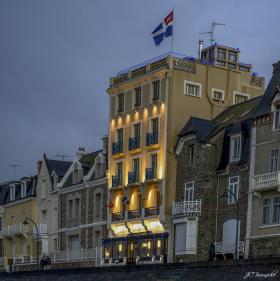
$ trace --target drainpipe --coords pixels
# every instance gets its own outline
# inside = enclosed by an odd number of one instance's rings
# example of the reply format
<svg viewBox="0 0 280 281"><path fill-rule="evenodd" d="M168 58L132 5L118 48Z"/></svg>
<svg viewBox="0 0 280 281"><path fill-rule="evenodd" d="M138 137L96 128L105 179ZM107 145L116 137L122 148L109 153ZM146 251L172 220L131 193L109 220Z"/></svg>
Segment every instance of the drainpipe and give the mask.
<svg viewBox="0 0 280 281"><path fill-rule="evenodd" d="M219 180L219 175L216 176L217 181L216 194L216 208L215 223L215 242L217 242L217 238L218 224L218 218L219 202L219 183L220 185Z"/></svg>

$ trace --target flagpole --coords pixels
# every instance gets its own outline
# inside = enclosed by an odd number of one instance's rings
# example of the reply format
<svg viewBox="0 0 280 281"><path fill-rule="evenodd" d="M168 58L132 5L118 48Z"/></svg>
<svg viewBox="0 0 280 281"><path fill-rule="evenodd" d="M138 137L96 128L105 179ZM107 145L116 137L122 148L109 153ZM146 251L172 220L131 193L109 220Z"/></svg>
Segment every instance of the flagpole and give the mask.
<svg viewBox="0 0 280 281"><path fill-rule="evenodd" d="M173 22L172 31L171 46L171 54L173 54L174 48L174 34L175 20L175 16L174 9L175 11L175 6L173 6Z"/></svg>

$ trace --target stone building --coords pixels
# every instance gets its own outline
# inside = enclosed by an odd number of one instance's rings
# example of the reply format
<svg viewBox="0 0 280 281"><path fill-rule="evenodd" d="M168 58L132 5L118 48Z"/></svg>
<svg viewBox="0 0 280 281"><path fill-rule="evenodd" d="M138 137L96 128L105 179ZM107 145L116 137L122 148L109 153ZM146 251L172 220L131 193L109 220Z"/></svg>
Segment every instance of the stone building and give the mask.
<svg viewBox="0 0 280 281"><path fill-rule="evenodd" d="M215 44L207 48L203 49L201 57L197 59L192 57L170 54L164 55L121 72L115 77L111 78L110 85L108 89L110 118L109 129L109 151L108 155L109 167L108 198L111 206L108 210L108 227L110 239L104 240L104 248L105 264L111 261L120 264L140 262L144 263L172 261L173 257L173 226L170 206L175 199L176 187L176 162L174 158L173 151L177 141L177 136L190 116L211 120L230 105L262 95L264 87L264 79L253 73L251 65L241 63L239 59L239 50Z"/></svg>
<svg viewBox="0 0 280 281"><path fill-rule="evenodd" d="M243 257L246 228L247 196L249 177L249 162L251 121L250 116L261 98L256 98L230 107L224 111L211 121L191 117L179 134L176 149L177 166L176 193L176 199L172 206L174 230L174 261L208 260L211 246L214 254L217 258L233 257L235 253L235 248L237 240L237 254Z"/></svg>
<svg viewBox="0 0 280 281"><path fill-rule="evenodd" d="M58 192L57 185L64 175L70 166L72 162L55 160L50 159L44 154L42 160L38 161L37 166L38 170L37 193L36 197L37 199L37 210L36 221L39 225L40 231L44 233L44 235L41 235L41 253L49 253L54 252L58 250Z"/></svg>
<svg viewBox="0 0 280 281"><path fill-rule="evenodd" d="M105 137L103 150L99 150L92 153L87 153L84 149L80 148L74 161L59 184L59 245L60 251L70 251L73 255L72 259L78 256L81 251L87 249L86 256L93 257L96 253L95 249L101 247L101 239L107 237L106 217L107 213L106 207L107 201L107 179L106 175L107 165L107 137Z"/></svg>
<svg viewBox="0 0 280 281"><path fill-rule="evenodd" d="M248 203L246 256L251 257L263 257L280 256L280 174L279 170L280 166L279 160L280 154L280 60L273 65L273 75L269 83L262 99L254 114L254 125L252 130L251 151L250 187Z"/></svg>

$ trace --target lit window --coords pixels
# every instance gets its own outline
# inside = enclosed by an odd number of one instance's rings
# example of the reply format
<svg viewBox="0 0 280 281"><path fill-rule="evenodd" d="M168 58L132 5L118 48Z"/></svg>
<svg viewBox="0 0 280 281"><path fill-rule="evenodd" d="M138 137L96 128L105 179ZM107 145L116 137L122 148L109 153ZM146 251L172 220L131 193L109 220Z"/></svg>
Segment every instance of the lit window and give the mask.
<svg viewBox="0 0 280 281"><path fill-rule="evenodd" d="M237 176L235 177L230 177L229 180L229 185L228 190L229 188L228 197L228 204L236 204L235 196L238 201L239 187L239 177Z"/></svg>
<svg viewBox="0 0 280 281"><path fill-rule="evenodd" d="M234 93L234 104L242 103L243 102L249 99L250 96L247 94L238 93Z"/></svg>
<svg viewBox="0 0 280 281"><path fill-rule="evenodd" d="M201 84L192 82L185 81L185 95L199 97L201 97Z"/></svg>
<svg viewBox="0 0 280 281"><path fill-rule="evenodd" d="M230 156L231 161L236 161L240 160L241 150L241 136L232 136L231 139L231 145L230 152L231 158Z"/></svg>
<svg viewBox="0 0 280 281"><path fill-rule="evenodd" d="M195 148L193 143L192 145L189 145L189 164L192 165L193 165L194 161Z"/></svg>
<svg viewBox="0 0 280 281"><path fill-rule="evenodd" d="M237 53L233 51L229 51L229 61L234 62L238 61L237 60Z"/></svg>
<svg viewBox="0 0 280 281"><path fill-rule="evenodd" d="M222 60L226 60L226 50L224 49L218 48L218 53L217 51L218 59Z"/></svg>
<svg viewBox="0 0 280 281"><path fill-rule="evenodd" d="M26 196L26 181L23 181L21 184L21 196L22 198Z"/></svg>
<svg viewBox="0 0 280 281"><path fill-rule="evenodd" d="M270 170L269 168L270 173L272 173L278 171L278 167L279 153L279 149L273 149L272 151L271 149L270 160Z"/></svg>
<svg viewBox="0 0 280 281"><path fill-rule="evenodd" d="M276 106L276 107L274 115L274 129L276 130L280 129L280 105Z"/></svg>
<svg viewBox="0 0 280 281"><path fill-rule="evenodd" d="M189 182L185 183L185 201L193 201L194 199L194 182Z"/></svg>

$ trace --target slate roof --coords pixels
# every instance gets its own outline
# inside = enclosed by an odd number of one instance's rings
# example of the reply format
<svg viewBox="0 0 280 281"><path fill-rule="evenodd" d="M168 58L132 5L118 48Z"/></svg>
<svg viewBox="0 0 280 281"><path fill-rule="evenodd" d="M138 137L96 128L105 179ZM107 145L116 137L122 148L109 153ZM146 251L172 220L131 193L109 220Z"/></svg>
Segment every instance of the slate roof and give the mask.
<svg viewBox="0 0 280 281"><path fill-rule="evenodd" d="M46 162L48 169L50 175L53 171L54 171L60 179L61 179L69 168L71 166L72 162L68 161L55 160L49 159L47 158L45 154L44 153L44 158Z"/></svg>
<svg viewBox="0 0 280 281"><path fill-rule="evenodd" d="M271 79L260 102L254 112L254 117L256 117L268 114L269 113L271 109L270 108L271 104L270 103L270 99L275 92L276 87L279 86L280 86L280 61L279 61L273 65L274 69L273 70L273 74Z"/></svg>

